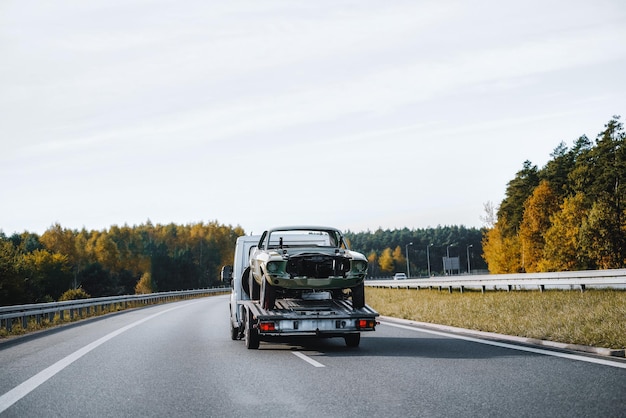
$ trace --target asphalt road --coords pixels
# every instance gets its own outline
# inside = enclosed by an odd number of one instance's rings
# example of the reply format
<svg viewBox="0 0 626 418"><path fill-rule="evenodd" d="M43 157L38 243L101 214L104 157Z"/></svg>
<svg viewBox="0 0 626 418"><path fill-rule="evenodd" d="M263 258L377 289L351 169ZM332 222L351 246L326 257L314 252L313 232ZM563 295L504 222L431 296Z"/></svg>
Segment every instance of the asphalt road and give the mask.
<svg viewBox="0 0 626 418"><path fill-rule="evenodd" d="M584 361L593 357L568 358L481 343L383 322L374 333L364 333L360 348L346 348L342 339L261 343L260 350L247 350L242 342L230 340L227 318L227 297L219 296L128 311L0 344L0 417L121 417L125 416L280 417L292 416L321 417L452 417L456 416L577 417L626 417L626 370L624 362L601 364Z"/></svg>

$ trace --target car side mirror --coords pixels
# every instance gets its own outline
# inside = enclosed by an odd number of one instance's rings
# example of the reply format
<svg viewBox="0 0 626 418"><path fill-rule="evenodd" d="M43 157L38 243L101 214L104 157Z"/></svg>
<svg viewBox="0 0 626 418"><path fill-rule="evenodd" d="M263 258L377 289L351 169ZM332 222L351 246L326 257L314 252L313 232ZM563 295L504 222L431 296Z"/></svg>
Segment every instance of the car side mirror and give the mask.
<svg viewBox="0 0 626 418"><path fill-rule="evenodd" d="M229 283L232 281L233 275L233 266L227 265L222 267L220 276L220 280L225 283Z"/></svg>

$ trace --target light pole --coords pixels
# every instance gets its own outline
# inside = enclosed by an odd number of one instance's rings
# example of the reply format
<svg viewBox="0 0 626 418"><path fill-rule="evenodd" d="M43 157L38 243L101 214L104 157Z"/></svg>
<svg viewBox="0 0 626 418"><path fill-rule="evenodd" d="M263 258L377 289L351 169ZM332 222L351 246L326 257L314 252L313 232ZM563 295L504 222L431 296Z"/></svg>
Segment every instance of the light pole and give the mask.
<svg viewBox="0 0 626 418"><path fill-rule="evenodd" d="M446 275L452 275L452 267L449 254L449 249L451 246L455 246L457 244L450 244L446 246L447 262L449 269L446 269Z"/></svg>
<svg viewBox="0 0 626 418"><path fill-rule="evenodd" d="M430 279L431 275L431 268L430 263L429 248L434 245L431 243L426 247L427 257L427 262L428 276Z"/></svg>
<svg viewBox="0 0 626 418"><path fill-rule="evenodd" d="M471 274L471 270L470 257L469 249L473 247L473 245L471 244L466 247L467 253L467 260L468 270L468 274Z"/></svg>
<svg viewBox="0 0 626 418"><path fill-rule="evenodd" d="M408 246L412 246L413 244L413 242L408 243L410 244L405 245L405 250L407 266L407 278L410 278L410 269L408 251Z"/></svg>

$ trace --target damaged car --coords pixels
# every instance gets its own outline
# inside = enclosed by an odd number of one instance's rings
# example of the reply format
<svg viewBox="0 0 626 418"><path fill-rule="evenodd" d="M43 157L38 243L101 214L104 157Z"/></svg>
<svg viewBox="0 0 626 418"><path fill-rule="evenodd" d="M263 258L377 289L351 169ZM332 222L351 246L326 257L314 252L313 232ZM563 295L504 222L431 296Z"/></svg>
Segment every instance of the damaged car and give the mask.
<svg viewBox="0 0 626 418"><path fill-rule="evenodd" d="M264 231L257 246L251 249L249 261L249 287L251 298L260 300L263 309L274 309L276 298L299 298L315 292L328 292L335 298L350 298L355 309L365 306L364 295L364 280L367 274L368 264L367 258L361 253L350 250L341 232L337 228L325 227L296 226L275 228Z"/></svg>

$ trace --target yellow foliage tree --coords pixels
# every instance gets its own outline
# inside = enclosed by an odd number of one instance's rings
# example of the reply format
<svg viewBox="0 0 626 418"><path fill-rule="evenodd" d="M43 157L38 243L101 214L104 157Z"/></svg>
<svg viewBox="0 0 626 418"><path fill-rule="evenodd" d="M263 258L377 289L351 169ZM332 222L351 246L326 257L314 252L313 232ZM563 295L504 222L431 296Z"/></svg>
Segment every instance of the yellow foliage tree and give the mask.
<svg viewBox="0 0 626 418"><path fill-rule="evenodd" d="M406 264L406 259L404 255L400 246L397 246L394 250L393 252L394 268L396 271L404 271Z"/></svg>
<svg viewBox="0 0 626 418"><path fill-rule="evenodd" d="M378 263L380 268L382 272L390 273L394 268L394 261L391 248L385 248L382 253L378 259Z"/></svg>
<svg viewBox="0 0 626 418"><path fill-rule="evenodd" d="M580 237L581 227L587 215L587 210L584 204L584 194L580 193L574 196L566 198L561 206L559 211L554 214L551 219L551 225L545 235L545 244L543 254L543 258L538 264L538 271L568 271L584 269L586 267L583 253L581 249Z"/></svg>
<svg viewBox="0 0 626 418"><path fill-rule="evenodd" d="M527 272L535 272L539 271L538 263L543 259L545 241L544 237L551 225L550 217L559 210L559 200L547 181L542 181L534 190L531 195L524 204L524 211L522 221L520 225L519 233L522 255L522 268Z"/></svg>
<svg viewBox="0 0 626 418"><path fill-rule="evenodd" d="M152 280L151 275L148 271L142 275L140 279L137 283L135 287L135 294L149 294L154 292Z"/></svg>
<svg viewBox="0 0 626 418"><path fill-rule="evenodd" d="M511 236L504 236L504 231L507 230L507 223L506 218L501 218L496 223L493 228L488 229L485 234L482 241L483 251L483 257L487 263L489 271L493 274L514 273L520 272L522 268L519 237L517 235Z"/></svg>

